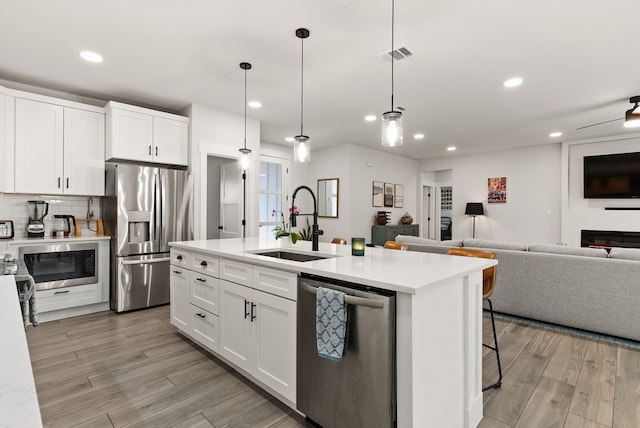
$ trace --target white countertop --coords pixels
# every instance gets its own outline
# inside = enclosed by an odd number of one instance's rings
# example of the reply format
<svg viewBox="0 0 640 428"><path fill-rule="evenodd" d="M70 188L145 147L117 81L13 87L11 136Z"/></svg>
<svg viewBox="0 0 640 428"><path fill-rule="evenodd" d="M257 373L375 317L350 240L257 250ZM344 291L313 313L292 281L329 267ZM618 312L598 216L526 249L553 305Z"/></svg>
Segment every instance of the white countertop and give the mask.
<svg viewBox="0 0 640 428"><path fill-rule="evenodd" d="M50 236L46 236L42 238L15 238L7 240L3 240L2 242L12 245L19 244L28 244L30 245L38 243L48 244L50 243L71 242L92 241L105 240L109 240L111 236L84 235L79 237L72 236L70 237L58 238Z"/></svg>
<svg viewBox="0 0 640 428"><path fill-rule="evenodd" d="M15 284L13 276L0 276L0 326L1 332L0 363L0 426L4 428L42 427L41 417L22 317Z"/></svg>
<svg viewBox="0 0 640 428"><path fill-rule="evenodd" d="M465 276L471 273L497 264L497 260L450 256L446 255L422 252L391 250L378 247L365 247L365 256L351 256L351 246L325 243L320 243L319 252L311 252L311 241L300 241L288 248L281 248L282 242L271 238L245 238L241 239L208 240L172 242L170 246L187 250L198 251L219 257L292 272L302 272L410 294L417 294L421 289L425 289L453 278ZM252 254L251 251L277 249L303 253L336 256L328 259L305 262L299 262Z"/></svg>

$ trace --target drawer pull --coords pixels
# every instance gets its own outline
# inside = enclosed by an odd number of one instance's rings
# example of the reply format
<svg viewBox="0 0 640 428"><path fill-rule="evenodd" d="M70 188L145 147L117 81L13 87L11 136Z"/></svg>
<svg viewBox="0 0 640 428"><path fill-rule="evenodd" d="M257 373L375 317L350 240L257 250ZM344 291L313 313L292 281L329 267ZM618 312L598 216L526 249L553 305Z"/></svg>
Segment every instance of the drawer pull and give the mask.
<svg viewBox="0 0 640 428"><path fill-rule="evenodd" d="M182 260L183 259L182 255L177 255L176 259L178 260Z"/></svg>
<svg viewBox="0 0 640 428"><path fill-rule="evenodd" d="M206 279L200 278L196 278L197 281L204 283L206 282Z"/></svg>
<svg viewBox="0 0 640 428"><path fill-rule="evenodd" d="M69 290L65 290L63 291L57 291L53 293L57 295L60 294L65 294L70 292Z"/></svg>
<svg viewBox="0 0 640 428"><path fill-rule="evenodd" d="M206 261L204 260L202 261L201 261L200 265L204 267L207 267L208 265Z"/></svg>
<svg viewBox="0 0 640 428"><path fill-rule="evenodd" d="M177 270L174 270L173 273L180 275L182 274L182 272Z"/></svg>
<svg viewBox="0 0 640 428"><path fill-rule="evenodd" d="M196 313L196 315L203 319L207 318L206 317L206 315L200 313Z"/></svg>

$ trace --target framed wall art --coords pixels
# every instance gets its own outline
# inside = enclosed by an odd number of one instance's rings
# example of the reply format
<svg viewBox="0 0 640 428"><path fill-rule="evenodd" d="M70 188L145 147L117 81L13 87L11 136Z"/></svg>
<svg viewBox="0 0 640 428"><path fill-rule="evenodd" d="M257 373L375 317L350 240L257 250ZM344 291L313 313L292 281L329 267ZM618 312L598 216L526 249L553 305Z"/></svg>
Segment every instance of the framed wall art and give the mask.
<svg viewBox="0 0 640 428"><path fill-rule="evenodd" d="M400 184L396 184L395 187L395 195L394 206L397 208L403 208L404 206L404 186Z"/></svg>
<svg viewBox="0 0 640 428"><path fill-rule="evenodd" d="M393 207L394 205L394 184L390 183L385 183L384 186L384 206L387 207Z"/></svg>
<svg viewBox="0 0 640 428"><path fill-rule="evenodd" d="M493 178L488 178L488 203L506 203L507 199L506 188L507 177L495 177Z"/></svg>
<svg viewBox="0 0 640 428"><path fill-rule="evenodd" d="M383 182L373 181L372 188L372 207L382 207L384 202L384 186Z"/></svg>

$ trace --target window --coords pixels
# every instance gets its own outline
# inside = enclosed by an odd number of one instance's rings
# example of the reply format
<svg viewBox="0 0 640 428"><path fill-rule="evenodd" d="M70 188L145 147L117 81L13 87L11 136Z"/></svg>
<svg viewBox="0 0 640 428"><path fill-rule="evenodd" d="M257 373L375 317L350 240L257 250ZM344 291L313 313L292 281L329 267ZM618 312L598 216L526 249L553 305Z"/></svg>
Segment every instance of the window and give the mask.
<svg viewBox="0 0 640 428"><path fill-rule="evenodd" d="M273 237L273 229L277 226L282 224L283 220L287 220L288 213L285 207L288 198L285 194L287 174L286 160L277 158L263 156L260 163L259 180L259 237Z"/></svg>

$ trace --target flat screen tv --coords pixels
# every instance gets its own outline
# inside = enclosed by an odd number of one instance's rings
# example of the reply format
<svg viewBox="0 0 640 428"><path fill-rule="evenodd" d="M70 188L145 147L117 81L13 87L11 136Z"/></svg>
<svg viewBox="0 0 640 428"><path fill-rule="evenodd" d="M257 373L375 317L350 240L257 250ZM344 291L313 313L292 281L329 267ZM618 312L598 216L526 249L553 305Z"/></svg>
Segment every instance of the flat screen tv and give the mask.
<svg viewBox="0 0 640 428"><path fill-rule="evenodd" d="M640 198L640 152L625 153L591 156L584 156L584 198Z"/></svg>

